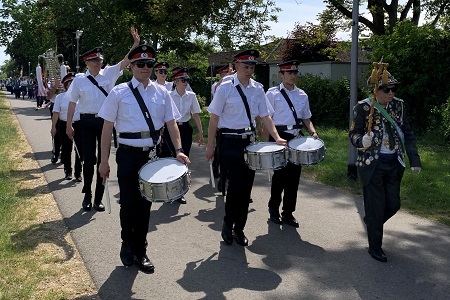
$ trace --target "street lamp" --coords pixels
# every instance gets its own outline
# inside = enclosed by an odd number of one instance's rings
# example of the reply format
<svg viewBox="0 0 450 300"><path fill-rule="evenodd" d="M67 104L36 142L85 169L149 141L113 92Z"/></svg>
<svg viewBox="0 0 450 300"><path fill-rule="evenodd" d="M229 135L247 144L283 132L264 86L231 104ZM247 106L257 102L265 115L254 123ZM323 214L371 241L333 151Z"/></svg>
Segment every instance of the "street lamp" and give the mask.
<svg viewBox="0 0 450 300"><path fill-rule="evenodd" d="M78 30L76 30L77 49L76 55L77 57L76 71L78 74L79 70L79 40L83 32L84 31Z"/></svg>
<svg viewBox="0 0 450 300"><path fill-rule="evenodd" d="M29 78L30 76L30 62L28 62L29 72L28 73Z"/></svg>

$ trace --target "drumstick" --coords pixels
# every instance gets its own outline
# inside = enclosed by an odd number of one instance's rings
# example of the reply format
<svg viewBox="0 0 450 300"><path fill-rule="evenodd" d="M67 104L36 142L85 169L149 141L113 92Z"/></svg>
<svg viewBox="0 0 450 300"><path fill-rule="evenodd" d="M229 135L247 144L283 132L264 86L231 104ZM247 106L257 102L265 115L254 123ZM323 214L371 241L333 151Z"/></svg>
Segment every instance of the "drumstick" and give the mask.
<svg viewBox="0 0 450 300"><path fill-rule="evenodd" d="M271 170L269 170L267 171L268 175L268 179L270 183L271 181Z"/></svg>
<svg viewBox="0 0 450 300"><path fill-rule="evenodd" d="M108 213L109 214L111 214L111 207L109 191L109 187L108 178L106 178L105 183L104 197L105 199L105 206Z"/></svg>
<svg viewBox="0 0 450 300"><path fill-rule="evenodd" d="M215 184L214 174L213 173L212 160L210 160L209 163L210 168L210 172L211 184L214 189L216 187Z"/></svg>
<svg viewBox="0 0 450 300"><path fill-rule="evenodd" d="M80 161L82 166L84 165L84 163L80 156L78 149L76 145L75 139L73 143L74 145L75 151Z"/></svg>

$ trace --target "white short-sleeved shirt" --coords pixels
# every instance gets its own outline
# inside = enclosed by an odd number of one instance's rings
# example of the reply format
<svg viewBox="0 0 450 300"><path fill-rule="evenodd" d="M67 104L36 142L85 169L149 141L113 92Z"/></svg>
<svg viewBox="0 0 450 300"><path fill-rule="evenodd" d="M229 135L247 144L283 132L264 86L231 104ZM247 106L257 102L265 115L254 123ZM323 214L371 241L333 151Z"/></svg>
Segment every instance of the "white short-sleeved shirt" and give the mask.
<svg viewBox="0 0 450 300"><path fill-rule="evenodd" d="M235 75L227 75L223 77L222 80L221 84L227 81L229 81L233 80L234 76ZM211 95L214 96L217 84L218 84L218 80L217 82L213 83L211 87Z"/></svg>
<svg viewBox="0 0 450 300"><path fill-rule="evenodd" d="M156 81L158 80L155 80L154 83L158 84L160 86L165 88L170 92L171 92L173 84L172 82L165 81L165 83L164 84L160 84Z"/></svg>
<svg viewBox="0 0 450 300"><path fill-rule="evenodd" d="M190 91L185 91L184 95L180 96L175 88L170 94L181 115L177 122L188 122L190 119L192 114L201 112L201 109L197 99L195 93Z"/></svg>
<svg viewBox="0 0 450 300"><path fill-rule="evenodd" d="M57 112L61 115L59 115L59 119L63 121L67 121L67 117L69 101L66 96L66 92L65 92L58 94L55 99L55 103L53 108L53 112ZM80 119L80 114L78 109L78 105L76 105L74 114L73 118L73 122L81 120Z"/></svg>
<svg viewBox="0 0 450 300"><path fill-rule="evenodd" d="M98 114L102 118L110 122L115 122L115 127L118 133L131 132L148 132L149 128L143 114L135 97L127 83L122 83L113 88L104 102ZM149 80L148 86L145 90L143 84L139 82L133 77L131 81L134 88L137 88L143 99L150 113L155 130L162 128L165 122L178 119L181 116L168 91L157 84ZM137 139L126 139L118 137L118 142L131 146L138 147L150 147L154 146L153 142L151 138Z"/></svg>
<svg viewBox="0 0 450 300"><path fill-rule="evenodd" d="M282 83L278 86L272 87L267 91L266 95L273 108L273 112L272 117L275 125L295 125L296 123L294 116L286 100L282 94L281 95L280 89L284 89L292 103L299 119L310 119L312 115L310 110L308 97L306 93L302 90L295 86L292 91L287 90Z"/></svg>
<svg viewBox="0 0 450 300"><path fill-rule="evenodd" d="M101 90L94 85L87 77L91 74L88 70L85 74L76 75L66 94L70 102L77 103L78 101L79 110L81 114L97 114L99 111L106 97ZM94 77L100 87L102 87L107 92L111 91L115 84L118 78L121 74L120 67L121 61L119 63L113 66L107 66L103 69L102 69L98 75Z"/></svg>
<svg viewBox="0 0 450 300"><path fill-rule="evenodd" d="M263 117L267 116L271 114L272 108L264 93L263 85L262 84L251 79L248 86L244 87L239 81L236 73L233 78L224 82L217 88L213 99L208 108L209 112L219 116L218 128L241 129L250 127L249 121L243 101L236 87L237 85L241 85L244 94L246 95L250 110L251 118L253 125L255 125L254 119L258 116Z"/></svg>

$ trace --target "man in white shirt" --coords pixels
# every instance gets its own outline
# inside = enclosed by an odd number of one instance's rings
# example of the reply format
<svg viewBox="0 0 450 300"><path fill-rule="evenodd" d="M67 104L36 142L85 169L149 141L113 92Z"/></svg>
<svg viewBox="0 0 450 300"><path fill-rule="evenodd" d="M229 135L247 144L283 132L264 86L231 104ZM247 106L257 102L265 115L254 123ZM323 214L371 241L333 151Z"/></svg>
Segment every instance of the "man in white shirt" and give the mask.
<svg viewBox="0 0 450 300"><path fill-rule="evenodd" d="M76 103L79 107L83 144L83 159L84 163L83 168L84 185L82 191L85 195L82 204L83 209L87 211L91 210L92 206L92 192L91 187L94 175L94 168L97 164L97 176L94 200L94 209L101 211L105 210L102 200L104 189L98 170L98 165L101 160L100 141L103 124L103 119L97 115L108 93L114 86L123 69L129 64L128 54L118 64L111 66L107 66L103 69L101 68L103 60L102 52L102 48L98 47L88 51L81 55L87 66L88 70L85 74L77 75L74 79L66 95L70 102L68 107L67 124L66 132L69 137L73 139L74 133L72 125ZM131 32L134 42L132 49L139 45L140 38L136 29L131 27Z"/></svg>
<svg viewBox="0 0 450 300"><path fill-rule="evenodd" d="M252 79L259 54L257 50L246 50L235 55L234 59L236 72L233 78L221 84L217 90L211 103L208 108L210 119L208 131L208 142L206 150L206 156L209 161L214 157L214 143L218 127L220 136L219 149L221 164L226 164L228 184L226 199L224 220L222 228L222 238L226 244L231 244L234 238L239 245L248 246L248 240L243 231L247 221L248 210L255 171L248 168L245 162L244 155L245 149L255 138L255 119L258 115L263 119L267 130L273 136L277 143L283 145L287 142L279 136L270 117L271 108L264 93L263 85Z"/></svg>
<svg viewBox="0 0 450 300"><path fill-rule="evenodd" d="M113 127L117 128L119 146L116 153L117 175L120 192L120 218L122 245L120 252L120 258L125 267L133 264L133 260L143 272L152 273L155 269L146 252L147 244L146 239L149 225L151 202L146 200L141 194L139 186L139 170L148 162L150 153L155 152L155 148L160 141L160 131L165 123L176 150L176 160L189 165L189 159L183 152L176 120L180 115L167 90L149 79L151 75L155 59L155 51L151 46L141 45L131 51L128 56L133 77L130 82L120 84L113 88L101 108L99 114L104 120L103 130L101 139L102 157L99 171L104 182L109 175L109 157ZM137 93L141 96L150 116L148 123L134 93ZM149 128L150 121L154 128Z"/></svg>
<svg viewBox="0 0 450 300"><path fill-rule="evenodd" d="M306 93L295 85L298 78L298 61L290 61L279 64L279 75L282 80L281 84L268 90L266 95L273 108L272 118L276 128L280 136L288 141L296 137L299 133L303 124L312 136L317 140L318 136L310 119L311 115L308 98ZM301 171L301 166L288 162L285 168L274 170L271 182L271 196L268 204L269 210L270 220L277 224L281 224L285 223L294 227L299 227L298 221L294 218L293 213L295 210L297 199L297 194ZM283 211L280 217L279 208L282 201L283 203ZM269 140L274 141L271 137Z"/></svg>

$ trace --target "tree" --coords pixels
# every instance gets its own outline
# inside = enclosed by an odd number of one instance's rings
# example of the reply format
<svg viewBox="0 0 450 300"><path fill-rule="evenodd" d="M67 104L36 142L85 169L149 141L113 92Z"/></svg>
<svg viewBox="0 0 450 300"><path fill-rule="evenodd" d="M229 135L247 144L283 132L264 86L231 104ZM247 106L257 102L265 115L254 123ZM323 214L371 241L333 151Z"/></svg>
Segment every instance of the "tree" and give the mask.
<svg viewBox="0 0 450 300"><path fill-rule="evenodd" d="M0 15L5 20L0 23L0 44L7 46L7 53L15 59L21 57L24 52L34 58L43 53L46 49L58 47L58 52L63 54L74 66L76 46L75 30L84 30L80 42L80 52L99 46L105 46L105 62L114 63L120 60L130 47L131 43L129 28L135 25L139 30L142 42L152 43L155 48L182 53L196 36L206 38L223 49L238 48L257 44L263 39L263 32L269 28L265 23L269 20L277 20L273 14L277 9L273 0L214 0L210 1L196 0L140 0L116 1L113 6L109 0L39 0L35 1L29 0L20 1L14 0L5 0ZM27 38L33 43L23 50L24 45L22 40ZM15 43L15 47L10 46Z"/></svg>
<svg viewBox="0 0 450 300"><path fill-rule="evenodd" d="M373 36L368 42L372 49L372 61L379 61L383 56L383 61L390 64L388 69L401 83L399 90L396 95L408 102L408 112L412 123L418 130L427 130L432 122L432 111L441 107L450 96L450 84L447 80L450 76L450 48L446 45L450 45L450 32L428 25L419 27L408 21L403 21L397 25L391 35L379 36Z"/></svg>
<svg viewBox="0 0 450 300"><path fill-rule="evenodd" d="M337 40L333 31L327 31L319 25L315 25L311 23L307 23L307 25L302 25L296 24L294 29L286 41L286 47L282 54L282 58L284 61L293 60L298 60L302 62L306 62L327 61L334 60L337 53Z"/></svg>
<svg viewBox="0 0 450 300"><path fill-rule="evenodd" d="M372 17L372 21L361 15L359 17L359 22L366 26L374 35L383 35L387 33L392 33L397 23L408 19L418 27L422 11L426 8L428 18L434 17L432 24L434 25L438 24L442 17L449 13L450 9L450 4L448 0L404 0L405 4L401 5L398 0L392 0L389 5L386 0L362 0L359 4L367 3L367 8ZM324 0L328 5L328 9L346 17L352 20L352 0Z"/></svg>

